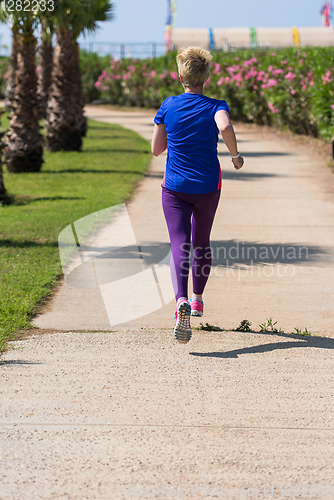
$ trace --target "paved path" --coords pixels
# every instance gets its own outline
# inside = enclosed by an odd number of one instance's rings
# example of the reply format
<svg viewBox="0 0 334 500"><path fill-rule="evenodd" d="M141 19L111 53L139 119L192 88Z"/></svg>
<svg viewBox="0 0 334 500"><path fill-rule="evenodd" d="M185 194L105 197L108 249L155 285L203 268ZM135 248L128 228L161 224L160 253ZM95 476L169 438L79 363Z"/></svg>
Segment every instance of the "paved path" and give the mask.
<svg viewBox="0 0 334 500"><path fill-rule="evenodd" d="M214 266L206 294L205 320L227 329L237 326L242 319L248 318L255 328L271 316L287 334L242 333L227 331L216 333L195 331L192 341L185 346L172 342L173 302L140 319L112 327L113 332L88 333L89 329L111 329L100 288L82 289L63 285L47 312L34 321L42 328L82 330L36 335L15 343L17 349L9 351L1 362L0 427L0 500L33 499L96 499L153 498L153 490L166 498L185 495L185 490L172 490L185 487L189 498L227 497L278 498L299 495L327 498L334 494L333 410L334 396L333 274L334 176L305 148L241 126L237 128L241 151L245 153L246 163L243 171L235 172L225 154L221 156L224 181L223 194L213 233ZM160 180L164 166L164 157L155 160L128 207L135 238L150 253L148 243L167 249L168 238L160 206ZM152 129L152 114L148 112L113 112L89 106L86 113L94 118L131 127L149 139ZM302 337L290 334L294 327L309 329L320 336ZM146 269L153 256L143 252ZM100 250L101 232L93 242Z"/></svg>
<svg viewBox="0 0 334 500"><path fill-rule="evenodd" d="M205 295L206 320L228 330L237 327L242 319L248 319L255 328L272 316L286 332L293 332L295 327L326 335L332 332L334 316L333 302L334 292L334 177L318 165L308 151L291 143L260 138L258 133L239 127L238 136L240 147L245 156L245 166L240 172L236 172L227 156L224 144L220 144L220 157L223 173L223 186L222 197L212 233L213 260L214 266ZM168 235L161 207L161 184L166 158L162 155L153 159L150 170L127 208L137 242L144 248L168 248ZM50 311L35 320L35 324L41 328L78 329L111 329L100 289L80 289L64 285L57 295ZM149 112L119 112L91 106L87 108L88 116L129 127L150 140L152 133L153 114ZM164 307L151 314L133 321L117 325L117 329L139 328L144 326L170 328L174 311L174 300ZM95 247L105 247L105 233L94 241Z"/></svg>

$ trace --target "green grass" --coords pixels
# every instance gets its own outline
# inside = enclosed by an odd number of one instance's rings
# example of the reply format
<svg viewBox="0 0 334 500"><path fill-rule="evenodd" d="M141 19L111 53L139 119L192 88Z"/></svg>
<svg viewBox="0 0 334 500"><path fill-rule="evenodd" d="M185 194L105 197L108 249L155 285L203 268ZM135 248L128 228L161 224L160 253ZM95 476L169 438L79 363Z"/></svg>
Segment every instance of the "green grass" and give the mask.
<svg viewBox="0 0 334 500"><path fill-rule="evenodd" d="M92 213L124 202L130 197L136 185L146 170L151 159L149 143L134 133L117 126L89 120L89 127L82 152L63 152L55 153L45 152L42 170L38 173L11 174L5 173L5 184L12 201L10 205L0 206L0 352L5 350L8 339L13 338L18 331L31 328L30 319L43 298L50 294L55 283L62 272L58 250L58 235L65 227L80 218ZM6 119L2 119L2 129L7 127Z"/></svg>

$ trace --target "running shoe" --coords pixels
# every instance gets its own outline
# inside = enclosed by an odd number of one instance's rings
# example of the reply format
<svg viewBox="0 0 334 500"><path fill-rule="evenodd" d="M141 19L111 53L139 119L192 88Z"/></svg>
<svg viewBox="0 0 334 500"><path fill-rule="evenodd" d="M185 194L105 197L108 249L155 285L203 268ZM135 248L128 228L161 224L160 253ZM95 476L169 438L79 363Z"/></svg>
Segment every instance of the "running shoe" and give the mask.
<svg viewBox="0 0 334 500"><path fill-rule="evenodd" d="M203 310L204 306L203 301L196 301L190 300L191 308L191 316L203 317Z"/></svg>
<svg viewBox="0 0 334 500"><path fill-rule="evenodd" d="M191 338L192 333L191 331L190 322L191 308L189 302L186 300L182 300L178 305L175 315L175 321L174 336L177 341L181 343L187 343Z"/></svg>

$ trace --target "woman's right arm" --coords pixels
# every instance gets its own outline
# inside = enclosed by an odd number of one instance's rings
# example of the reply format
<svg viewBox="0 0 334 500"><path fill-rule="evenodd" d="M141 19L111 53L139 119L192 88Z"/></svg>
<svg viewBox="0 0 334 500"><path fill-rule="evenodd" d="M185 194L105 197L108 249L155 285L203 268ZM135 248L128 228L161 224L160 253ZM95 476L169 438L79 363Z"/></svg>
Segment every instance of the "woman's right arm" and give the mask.
<svg viewBox="0 0 334 500"><path fill-rule="evenodd" d="M230 121L229 114L226 110L219 110L215 115L215 119L217 126L219 130L222 135L224 142L229 151L232 156L236 156L238 153L237 143L233 127ZM241 156L232 159L233 164L235 169L238 170L243 166L244 162L243 158Z"/></svg>
<svg viewBox="0 0 334 500"><path fill-rule="evenodd" d="M153 154L153 155L158 156L167 149L167 136L166 129L164 124L154 124L153 136L152 137L151 150Z"/></svg>

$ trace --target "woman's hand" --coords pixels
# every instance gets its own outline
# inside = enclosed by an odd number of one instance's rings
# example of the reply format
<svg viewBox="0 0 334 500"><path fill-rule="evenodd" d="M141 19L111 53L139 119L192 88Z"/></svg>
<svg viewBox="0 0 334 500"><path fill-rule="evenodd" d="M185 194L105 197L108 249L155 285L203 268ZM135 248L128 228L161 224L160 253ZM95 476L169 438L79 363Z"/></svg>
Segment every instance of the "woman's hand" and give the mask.
<svg viewBox="0 0 334 500"><path fill-rule="evenodd" d="M237 170L241 169L244 163L244 160L242 156L240 156L231 160L233 164L235 169Z"/></svg>

